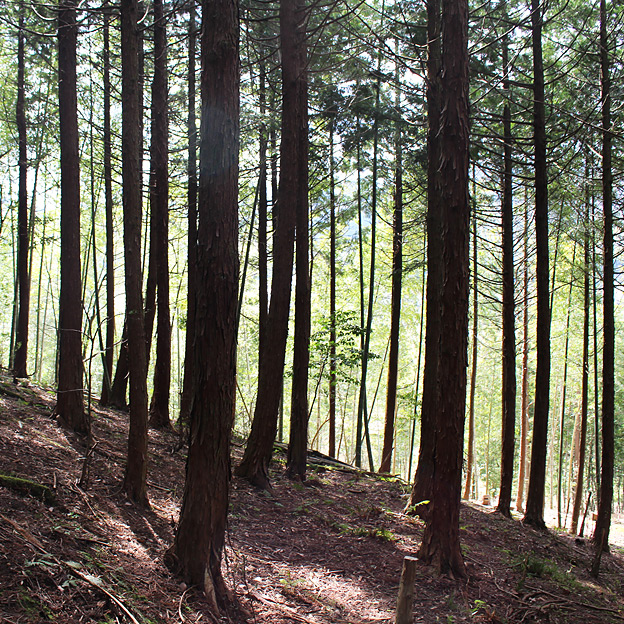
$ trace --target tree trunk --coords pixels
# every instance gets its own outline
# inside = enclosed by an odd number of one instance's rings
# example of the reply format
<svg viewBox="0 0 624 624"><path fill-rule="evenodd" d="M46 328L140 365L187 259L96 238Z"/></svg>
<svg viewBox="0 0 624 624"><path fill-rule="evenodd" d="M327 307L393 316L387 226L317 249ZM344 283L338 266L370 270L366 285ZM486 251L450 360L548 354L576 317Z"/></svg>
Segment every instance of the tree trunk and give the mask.
<svg viewBox="0 0 624 624"><path fill-rule="evenodd" d="M391 472L391 462L393 449L397 398L399 349L402 279L403 203L403 196L401 136L400 121L396 121L395 146L396 157L395 172L395 195L393 231L393 251L390 340L389 353L384 440L382 454L382 458L379 472L386 473ZM396 115L400 118L400 90L398 68L396 78Z"/></svg>
<svg viewBox="0 0 624 624"><path fill-rule="evenodd" d="M311 281L309 251L308 155L308 96L307 73L307 50L305 40L305 28L298 33L296 53L299 57L298 96L297 143L296 218L296 268L295 321L290 436L287 459L287 473L289 477L303 481L306 473L308 426L308 396L309 348L311 325ZM304 6L300 4L296 9L297 23L305 23Z"/></svg>
<svg viewBox="0 0 624 624"><path fill-rule="evenodd" d="M27 193L27 172L28 168L25 102L25 65L24 36L24 2L21 0L18 34L18 77L16 111L16 121L18 133L19 167L18 202L18 238L17 261L18 309L15 344L15 352L13 362L13 373L15 378L27 378L27 365L30 299L30 273L28 264L29 248L28 200Z"/></svg>
<svg viewBox="0 0 624 624"><path fill-rule="evenodd" d="M508 49L508 39L506 34L503 39L503 87L506 98L503 113L504 166L503 181L502 223L503 255L503 333L502 408L502 433L501 478L497 511L510 518L511 497L513 481L516 409L516 348L515 325L513 234L513 184L511 118Z"/></svg>
<svg viewBox="0 0 624 624"><path fill-rule="evenodd" d="M425 360L423 378L423 387L419 457L409 504L413 506L430 499L435 450L435 415L437 411L438 389L438 373L440 342L440 304L443 275L441 217L442 206L439 191L439 173L440 147L439 143L440 115L442 109L441 72L441 29L440 0L427 0L428 44L427 73L427 113L428 117L427 150L428 162L427 171L427 262ZM416 508L416 513L422 515L426 510L426 506L421 505Z"/></svg>
<svg viewBox="0 0 624 624"><path fill-rule="evenodd" d="M523 262L523 322L522 357L521 402L521 424L519 457L518 490L515 509L519 512L523 512L524 490L526 475L528 430L529 426L528 407L528 364L529 342L528 305L528 205L525 205L523 243L524 247Z"/></svg>
<svg viewBox="0 0 624 624"><path fill-rule="evenodd" d="M360 116L357 114L357 133L358 137L357 146L357 195L358 217L358 245L359 269L358 273L359 281L360 327L363 329L365 324L364 282L363 225L363 214L361 181L362 175L361 152L361 123ZM355 459L354 463L357 468L361 467L361 458L363 422L363 414L358 408L356 418ZM364 332L360 332L360 350L363 355L365 341Z"/></svg>
<svg viewBox="0 0 624 624"><path fill-rule="evenodd" d="M604 234L603 251L604 255L603 304L603 362L602 373L603 377L602 414L602 454L600 488L596 523L593 538L594 544L598 550L610 551L608 543L612 509L614 473L614 419L615 405L614 360L615 329L614 314L614 267L613 244L613 216L612 212L613 196L611 104L609 49L606 0L600 0L600 38L602 125L602 178Z"/></svg>
<svg viewBox="0 0 624 624"><path fill-rule="evenodd" d="M302 29L297 20L298 0L282 0L280 4L280 36L282 56L282 78L283 86L281 159L277 221L274 234L273 273L269 314L267 320L267 335L271 337L271 342L259 356L258 391L251 431L242 461L235 473L262 488L269 488L268 467L272 454L283 383L283 376L290 304L294 238L296 222L297 183L300 170L298 161L300 136L299 129L300 120L304 113L301 109L301 82L305 75L299 63L301 58L297 51L303 39Z"/></svg>
<svg viewBox="0 0 624 624"><path fill-rule="evenodd" d="M155 428L170 429L169 407L171 367L171 333L168 250L169 244L169 223L168 206L169 192L168 169L168 106L166 26L162 0L154 0L154 72L152 90L152 138L150 198L156 222L155 235L157 298L157 340L153 390L150 408L150 425Z"/></svg>
<svg viewBox="0 0 624 624"><path fill-rule="evenodd" d="M106 235L106 303L107 316L106 323L105 366L103 374L103 384L100 401L101 406L108 406L112 389L114 347L115 337L115 303L113 217L111 127L110 40L109 32L110 12L109 5L105 5L103 16L104 21L103 34L104 41L103 56L103 123L103 158L105 197Z"/></svg>
<svg viewBox="0 0 624 624"><path fill-rule="evenodd" d="M201 121L198 250L197 260L196 325L194 357L194 396L191 409L190 438L186 480L178 530L170 552L177 561L177 567L187 582L202 588L212 610L217 613L227 605L227 595L221 571L229 496L231 431L235 413L236 371L236 323L239 263L238 256L238 161L239 139L239 75L238 8L236 0L204 0L202 7L202 71L201 75L202 113Z"/></svg>
<svg viewBox="0 0 624 624"><path fill-rule="evenodd" d="M60 142L61 164L61 287L59 303L59 347L57 404L55 410L61 422L69 428L84 435L89 432L89 423L84 410L83 395L82 324L81 277L79 140L77 112L76 73L77 24L75 0L63 0L60 6L58 28Z"/></svg>
<svg viewBox="0 0 624 624"><path fill-rule="evenodd" d="M569 347L570 321L573 288L574 282L573 275L571 275L569 289L566 317L566 324L564 354L564 365L562 385L559 426L559 442L558 465L557 490L557 509L558 527L563 528L565 523L562 523L562 509L563 503L562 499L563 489L563 468L565 419L567 386L568 365ZM572 268L574 268L576 253L576 242L573 248Z"/></svg>
<svg viewBox="0 0 624 624"><path fill-rule="evenodd" d="M532 35L534 82L533 86L534 104L535 194L535 217L537 277L537 328L536 335L537 357L533 435L529 484L524 522L539 528L546 528L543 515L545 484L548 425L550 370L550 319L549 284L548 219L548 192L545 121L544 78L542 51L542 15L543 5L537 0L532 0Z"/></svg>
<svg viewBox="0 0 624 624"><path fill-rule="evenodd" d="M440 387L436 428L436 447L431 504L418 557L426 564L433 564L440 573L447 573L456 577L465 577L466 573L459 540L459 519L461 488L466 390L469 282L469 228L470 208L468 194L469 134L468 76L468 0L443 0L442 25L443 50L442 55L442 102L440 157L440 187L443 206L443 252L445 277L441 299L442 307L439 375Z"/></svg>
<svg viewBox="0 0 624 624"><path fill-rule="evenodd" d="M195 334L195 300L197 279L196 275L197 259L197 177L196 154L196 115L195 111L196 101L196 36L195 3L191 1L190 8L188 42L189 49L188 54L188 182L187 196L188 208L188 225L187 242L188 248L187 279L187 309L185 351L184 360L184 375L180 411L180 419L181 425L187 424L189 419L193 389L192 385L194 377L193 364L194 359L193 350L193 342Z"/></svg>
<svg viewBox="0 0 624 624"><path fill-rule="evenodd" d="M478 260L477 237L477 229L476 210L473 219L473 253L472 257L473 267L473 297L472 352L472 359L470 389L468 410L469 416L468 447L466 461L466 478L463 496L465 500L469 500L473 477L474 463L475 425L475 401L478 359ZM473 190L477 190L474 187L473 181Z"/></svg>
<svg viewBox="0 0 624 624"><path fill-rule="evenodd" d="M108 406L124 411L128 409L127 396L127 392L129 376L128 345L128 338L127 317L123 325L119 352L110 394L108 402Z"/></svg>
<svg viewBox="0 0 624 624"><path fill-rule="evenodd" d="M268 140L266 124L264 120L266 113L266 72L264 60L260 60L260 91L259 95L260 113L263 120L260 127L259 148L259 164L258 223L258 269L259 291L259 352L265 350L267 318L268 312L268 256L267 233L268 205L267 180L267 160Z"/></svg>
<svg viewBox="0 0 624 624"><path fill-rule="evenodd" d="M591 253L590 248L589 195L586 199L585 233L584 248L584 304L582 378L580 428L577 455L578 465L570 532L576 536L583 497L583 487L587 438L588 400L589 366L589 335L590 313L590 271ZM587 167L587 178L589 181L589 172Z"/></svg>
<svg viewBox="0 0 624 624"><path fill-rule="evenodd" d="M375 298L376 238L378 187L379 140L380 97L381 87L381 53L379 51L376 83L375 88L375 98L373 138L372 186L371 193L371 235L368 302L366 314L366 325L364 329L364 345L362 353L362 366L358 405L358 421L363 423L369 463L369 470L374 473L374 466L368 424L370 413L367 408L367 379L374 304Z"/></svg>
<svg viewBox="0 0 624 624"><path fill-rule="evenodd" d="M127 459L123 488L130 499L143 506L148 506L146 483L148 430L147 371L142 293L141 248L142 197L141 192L142 95L140 90L139 67L140 31L138 26L139 8L137 0L122 0L121 5L122 102L122 172L123 194L126 311L129 378L130 382L130 422Z"/></svg>
<svg viewBox="0 0 624 624"><path fill-rule="evenodd" d="M329 384L329 449L328 453L330 457L336 457L336 396L337 390L336 333L336 217L335 184L334 139L334 127L336 110L330 110L329 131L330 160L329 164L330 174L330 350L329 357L330 361Z"/></svg>

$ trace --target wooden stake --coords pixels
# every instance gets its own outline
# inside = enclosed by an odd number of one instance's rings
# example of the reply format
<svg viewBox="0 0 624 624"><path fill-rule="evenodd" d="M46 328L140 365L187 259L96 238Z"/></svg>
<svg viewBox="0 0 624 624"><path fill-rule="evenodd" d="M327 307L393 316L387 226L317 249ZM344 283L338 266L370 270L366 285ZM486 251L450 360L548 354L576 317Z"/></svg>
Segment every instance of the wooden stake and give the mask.
<svg viewBox="0 0 624 624"><path fill-rule="evenodd" d="M396 617L395 624L410 624L414 621L412 612L413 604L414 586L417 560L415 557L405 556L403 564L399 588L397 603Z"/></svg>

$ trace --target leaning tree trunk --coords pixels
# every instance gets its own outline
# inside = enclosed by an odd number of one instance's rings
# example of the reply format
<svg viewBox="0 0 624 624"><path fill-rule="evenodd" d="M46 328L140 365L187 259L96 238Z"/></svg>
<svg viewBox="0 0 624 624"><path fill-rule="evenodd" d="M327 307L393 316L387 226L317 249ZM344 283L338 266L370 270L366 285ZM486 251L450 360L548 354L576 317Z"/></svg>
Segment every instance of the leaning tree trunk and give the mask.
<svg viewBox="0 0 624 624"><path fill-rule="evenodd" d="M419 516L425 513L427 507L419 504L430 499L435 450L435 417L437 409L438 391L438 371L440 342L440 303L443 274L442 251L441 216L442 207L439 192L439 161L440 139L439 135L442 91L440 83L441 73L441 38L440 0L427 0L428 44L427 73L427 113L428 117L427 150L428 161L427 170L427 267L425 357L421 411L421 423L419 457L409 504Z"/></svg>
<svg viewBox="0 0 624 624"><path fill-rule="evenodd" d="M64 0L60 5L58 26L60 147L61 161L61 284L59 304L59 347L57 404L55 410L61 422L70 429L85 434L89 432L89 422L84 410L83 395L82 324L81 278L79 138L78 131L76 80L76 59L77 37L76 0Z"/></svg>
<svg viewBox="0 0 624 624"><path fill-rule="evenodd" d="M469 133L468 78L468 0L443 0L442 25L443 48L441 85L443 102L441 119L440 166L440 191L444 207L443 220L443 252L445 276L441 300L442 307L439 375L440 385L436 431L436 450L431 492L431 508L428 514L419 556L424 563L434 565L440 573L449 573L456 577L465 577L466 573L459 538L459 519L463 452L467 357L469 282L469 231L470 209L468 193Z"/></svg>
<svg viewBox="0 0 624 624"><path fill-rule="evenodd" d="M535 198L535 220L536 242L537 324L536 336L537 356L533 434L529 484L524 522L540 528L545 528L543 513L545 487L550 378L550 322L548 228L548 192L545 119L544 74L542 52L542 5L539 0L532 0L532 35L534 82L533 88L534 102Z"/></svg>
<svg viewBox="0 0 624 624"><path fill-rule="evenodd" d="M153 391L150 408L150 425L155 428L170 429L169 405L171 374L171 335L168 248L169 244L169 225L168 206L169 192L168 169L168 105L166 28L162 0L154 0L154 72L152 90L152 145L151 162L152 166L150 192L155 220L155 254L157 293L157 336Z"/></svg>
<svg viewBox="0 0 624 624"><path fill-rule="evenodd" d="M18 309L15 342L15 352L13 360L13 371L15 378L27 378L27 365L30 295L29 246L29 235L27 185L28 158L27 153L27 135L25 105L25 65L24 36L24 5L23 0L20 3L20 11L18 35L18 78L16 108L16 119L18 134L19 168L18 203L18 238L17 261Z"/></svg>
<svg viewBox="0 0 624 624"><path fill-rule="evenodd" d="M186 480L178 530L170 552L187 582L203 589L213 611L217 613L227 605L227 594L221 572L221 560L224 547L230 483L230 441L235 412L236 380L236 325L239 263L238 256L238 164L239 138L239 73L238 8L236 0L204 0L202 7L202 71L201 78L202 108L200 154L199 218L197 260L196 320L193 397L190 419L190 437Z"/></svg>
<svg viewBox="0 0 624 624"><path fill-rule="evenodd" d="M511 123L508 47L507 34L503 40L503 87L506 98L503 114L504 165L503 182L502 223L503 267L503 326L502 415L502 435L501 476L499 498L497 509L501 514L510 517L511 498L513 479L516 409L516 348L515 325L513 234L513 178L511 144L512 144Z"/></svg>
<svg viewBox="0 0 624 624"><path fill-rule="evenodd" d="M614 267L613 244L613 216L612 211L613 195L611 105L609 53L609 46L606 21L607 17L606 0L600 0L600 44L602 104L602 177L604 236L603 252L604 256L603 305L603 362L602 373L603 377L602 414L602 455L599 502L593 540L598 552L609 549L608 543L611 520L613 493L614 467L614 414L615 408L614 363L615 327L614 318ZM593 572L598 572L596 564Z"/></svg>
<svg viewBox="0 0 624 624"><path fill-rule="evenodd" d="M300 82L305 75L300 64L301 56L296 52L303 37L302 25L297 22L298 0L283 0L280 4L280 36L282 56L282 131L280 179L278 195L279 209L274 235L273 256L273 271L270 306L267 321L267 335L271 337L271 343L266 343L266 349L259 354L258 391L252 427L243 458L235 473L262 488L270 488L268 469L276 433L279 408L282 394L283 376L290 304L293 260L293 249L296 221L297 183L300 166L298 162L299 121L304 113L301 109Z"/></svg>
<svg viewBox="0 0 624 624"><path fill-rule="evenodd" d="M127 458L123 488L130 499L144 506L148 505L146 482L147 469L148 415L147 388L147 364L145 343L141 264L141 233L142 211L141 181L142 101L139 77L140 30L137 23L139 16L138 0L122 0L121 5L122 102L122 172L123 194L126 311L129 378L130 382L130 422Z"/></svg>

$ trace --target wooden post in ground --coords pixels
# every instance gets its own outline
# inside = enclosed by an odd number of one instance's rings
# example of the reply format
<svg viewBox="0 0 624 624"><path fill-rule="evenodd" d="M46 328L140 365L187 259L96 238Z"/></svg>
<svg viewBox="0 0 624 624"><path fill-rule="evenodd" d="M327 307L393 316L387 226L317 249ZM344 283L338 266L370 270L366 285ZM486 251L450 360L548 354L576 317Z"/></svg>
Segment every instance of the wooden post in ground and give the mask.
<svg viewBox="0 0 624 624"><path fill-rule="evenodd" d="M396 616L395 624L411 624L413 620L412 610L413 604L414 587L417 559L414 557L407 556L404 558L401 576L398 594Z"/></svg>

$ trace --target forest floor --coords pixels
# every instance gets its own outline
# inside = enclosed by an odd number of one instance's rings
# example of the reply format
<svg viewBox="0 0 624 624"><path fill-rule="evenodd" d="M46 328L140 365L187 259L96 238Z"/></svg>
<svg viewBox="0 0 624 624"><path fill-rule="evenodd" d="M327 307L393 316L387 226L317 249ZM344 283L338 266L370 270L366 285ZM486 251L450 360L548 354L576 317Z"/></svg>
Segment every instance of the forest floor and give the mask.
<svg viewBox="0 0 624 624"><path fill-rule="evenodd" d="M23 494L20 482L0 484L0 623L54 622L145 623L215 622L198 592L171 576L162 559L172 540L184 483L185 450L175 451L178 439L175 433L150 432L149 495L152 509L145 511L128 502L120 491L126 447L127 415L94 407L93 412L94 451L89 455L82 440L59 427L52 416L55 395L45 390L16 386L0 375L0 474L25 478L50 488L36 496ZM283 461L278 454L272 466L273 496L259 491L239 479L233 481L224 571L226 581L252 623L359 624L392 623L403 556L416 554L424 525L403 513L409 488L400 480L312 464L305 485L286 480ZM611 554L604 554L598 580L589 575L594 550L587 541L553 530L539 532L474 503L462 505L461 540L469 576L466 582L437 576L424 565L417 568L413 622L434 623L481 622L500 623L547 622L573 624L624 622L624 526L614 524ZM241 444L233 444L234 459L241 454Z"/></svg>

